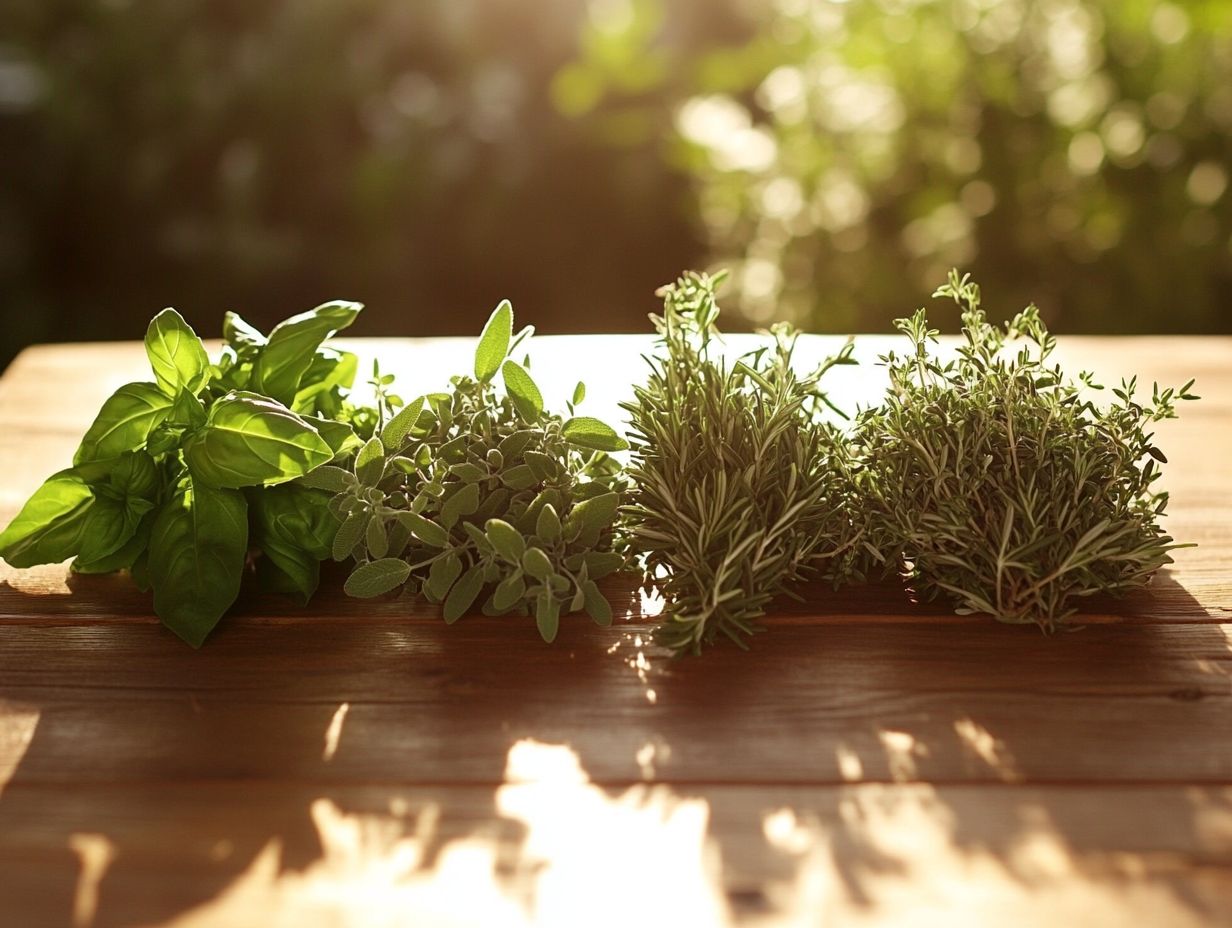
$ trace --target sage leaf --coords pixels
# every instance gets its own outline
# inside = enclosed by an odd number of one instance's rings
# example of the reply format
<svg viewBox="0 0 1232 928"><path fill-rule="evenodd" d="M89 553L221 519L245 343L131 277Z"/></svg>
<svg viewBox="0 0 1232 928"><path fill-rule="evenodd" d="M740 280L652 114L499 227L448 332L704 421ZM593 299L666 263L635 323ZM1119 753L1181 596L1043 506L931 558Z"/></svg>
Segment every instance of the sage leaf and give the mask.
<svg viewBox="0 0 1232 928"><path fill-rule="evenodd" d="M507 522L494 518L488 520L485 527L488 541L503 558L510 563L519 564L526 547L525 539L519 531Z"/></svg>
<svg viewBox="0 0 1232 928"><path fill-rule="evenodd" d="M593 450L612 452L625 450L629 447L627 441L616 433L611 427L599 420L591 417L575 417L566 421L562 427L561 434L571 444Z"/></svg>
<svg viewBox="0 0 1232 928"><path fill-rule="evenodd" d="M584 596L584 607L589 616L599 625L605 627L610 626L612 621L612 610L610 604L593 581L587 580L581 586Z"/></svg>
<svg viewBox="0 0 1232 928"><path fill-rule="evenodd" d="M461 573L463 568L461 560L456 552L452 551L434 560L429 570L428 579L424 586L425 595L433 602L442 602Z"/></svg>
<svg viewBox="0 0 1232 928"><path fill-rule="evenodd" d="M410 575L410 565L404 560L397 558L384 558L359 565L347 579L344 585L344 590L348 595L359 598L369 598L381 595L398 588L404 584Z"/></svg>
<svg viewBox="0 0 1232 928"><path fill-rule="evenodd" d="M432 547L444 548L448 543L449 535L446 529L418 513L404 510L399 512L397 518L405 524L416 538Z"/></svg>
<svg viewBox="0 0 1232 928"><path fill-rule="evenodd" d="M481 333L476 350L474 362L474 378L481 383L488 383L498 370L507 355L512 332L513 314L511 305L508 300L503 300L491 314Z"/></svg>
<svg viewBox="0 0 1232 928"><path fill-rule="evenodd" d="M522 566L526 573L538 580L545 581L552 575L553 571L551 562L543 550L537 547L529 547L524 553L521 560Z"/></svg>
<svg viewBox="0 0 1232 928"><path fill-rule="evenodd" d="M412 400L387 423L381 433L380 437L387 451L393 453L400 449L411 431L417 423L424 406L424 397L420 396Z"/></svg>
<svg viewBox="0 0 1232 928"><path fill-rule="evenodd" d="M451 589L444 603L443 616L447 624L451 624L466 613L470 609L482 588L484 582L483 575L484 571L481 565L472 565L458 580Z"/></svg>
<svg viewBox="0 0 1232 928"><path fill-rule="evenodd" d="M501 370L507 392L521 415L527 422L537 422L543 412L544 404L542 396L535 382L524 368L512 360L508 360L502 365Z"/></svg>
<svg viewBox="0 0 1232 928"><path fill-rule="evenodd" d="M538 596L536 610L536 622L538 630L543 640L547 643L552 643L557 635L559 627L560 611L560 604L551 593L545 590Z"/></svg>
<svg viewBox="0 0 1232 928"><path fill-rule="evenodd" d="M566 532L570 534L577 532L580 540L584 543L592 545L597 542L600 533L613 522L619 502L619 496L615 493L607 493L576 503L566 518Z"/></svg>

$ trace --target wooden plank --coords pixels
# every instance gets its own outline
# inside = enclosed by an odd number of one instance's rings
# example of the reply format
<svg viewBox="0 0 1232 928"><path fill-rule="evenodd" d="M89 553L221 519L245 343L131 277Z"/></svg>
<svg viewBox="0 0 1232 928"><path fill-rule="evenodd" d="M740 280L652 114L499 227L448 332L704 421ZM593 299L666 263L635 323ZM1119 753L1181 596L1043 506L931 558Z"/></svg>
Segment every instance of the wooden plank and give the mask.
<svg viewBox="0 0 1232 928"><path fill-rule="evenodd" d="M543 645L521 622L473 618L450 627L434 621L399 624L316 620L294 626L234 623L199 652L171 645L157 626L8 627L0 654L0 698L39 711L38 729L23 753L13 783L71 783L213 778L470 783L499 783L508 745L523 737L573 745L598 783L628 783L642 778L641 751L664 749L656 778L675 783L834 783L853 780L1232 783L1232 742L1227 736L1232 700L1232 625L1101 627L1048 638L1031 629L981 625L781 625L757 639L753 654L718 648L701 659L665 661L638 643L639 632L568 622L554 647ZM342 703L350 704L338 756L323 763L320 744Z"/></svg>
<svg viewBox="0 0 1232 928"><path fill-rule="evenodd" d="M19 787L0 808L0 911L23 913L22 926L66 925L81 882L83 848L105 848L111 859L102 875L96 925L156 924L177 918L199 925L267 924L338 925L337 910L359 912L378 893L387 924L431 923L422 907L429 887L448 894L456 907L494 891L512 897L553 892L543 866L577 863L572 912L581 922L606 924L592 906L617 888L647 913L638 923L658 925L658 881L671 879L676 901L703 913L712 893L733 923L804 914L803 923L919 924L930 911L953 924L1218 924L1232 917L1232 789L869 785L820 788L703 787L680 790L597 790L583 780L570 783L540 782L495 792L488 788L225 783L193 781L155 786ZM479 862L460 887L447 862L464 846ZM337 892L342 878L361 881L362 891ZM281 867L261 872L272 847ZM666 838L659 825L664 819L676 826ZM653 872L671 854L668 873Z"/></svg>

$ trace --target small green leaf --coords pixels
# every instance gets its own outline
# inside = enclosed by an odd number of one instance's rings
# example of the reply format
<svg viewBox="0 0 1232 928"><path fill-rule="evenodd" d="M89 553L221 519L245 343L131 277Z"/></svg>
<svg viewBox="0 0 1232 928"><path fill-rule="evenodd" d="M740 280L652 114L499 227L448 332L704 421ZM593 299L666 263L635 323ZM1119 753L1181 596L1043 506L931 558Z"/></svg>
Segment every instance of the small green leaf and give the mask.
<svg viewBox="0 0 1232 928"><path fill-rule="evenodd" d="M531 441L542 434L539 429L523 429L514 432L505 437L499 444L499 450L506 462L521 455Z"/></svg>
<svg viewBox="0 0 1232 928"><path fill-rule="evenodd" d="M543 398L534 381L522 366L511 360L504 362L501 369L506 389L523 419L529 422L537 422L544 409Z"/></svg>
<svg viewBox="0 0 1232 928"><path fill-rule="evenodd" d="M530 488L540 481L530 466L526 464L520 464L502 471L499 476L502 483L513 490L521 490Z"/></svg>
<svg viewBox="0 0 1232 928"><path fill-rule="evenodd" d="M410 575L410 565L404 560L397 558L384 558L363 564L355 569L344 584L344 591L350 596L358 598L370 598L387 593L403 585Z"/></svg>
<svg viewBox="0 0 1232 928"><path fill-rule="evenodd" d="M424 397L420 396L412 400L385 425L381 433L380 438L388 452L395 452L401 449L408 435L417 423L424 406Z"/></svg>
<svg viewBox="0 0 1232 928"><path fill-rule="evenodd" d="M130 383L121 387L105 401L94 421L83 438L72 460L77 465L113 458L124 452L141 448L152 433L170 414L174 400L152 383Z"/></svg>
<svg viewBox="0 0 1232 928"><path fill-rule="evenodd" d="M628 442L617 434L611 427L599 420L591 417L574 417L565 422L561 430L562 436L570 443L580 447L607 452L621 451L628 449Z"/></svg>
<svg viewBox="0 0 1232 928"><path fill-rule="evenodd" d="M207 420L205 406L195 393L185 388L181 388L174 401L171 414L168 418L169 423L183 426L192 429L200 428Z"/></svg>
<svg viewBox="0 0 1232 928"><path fill-rule="evenodd" d="M208 377L209 361L203 343L175 309L167 308L154 317L149 326L145 338L145 348L159 388L169 397L175 397L183 387L194 394L201 389Z"/></svg>
<svg viewBox="0 0 1232 928"><path fill-rule="evenodd" d="M355 462L355 470L359 482L367 486L375 486L380 479L384 469L384 446L379 438L373 437L367 441L357 455Z"/></svg>
<svg viewBox="0 0 1232 928"><path fill-rule="evenodd" d="M561 531L561 523L555 508L547 503L540 511L536 525L536 535L545 541L554 541L559 538Z"/></svg>
<svg viewBox="0 0 1232 928"><path fill-rule="evenodd" d="M520 570L505 577L497 586L493 595L493 604L498 610L503 611L513 607L525 594L525 583Z"/></svg>
<svg viewBox="0 0 1232 928"><path fill-rule="evenodd" d="M338 529L333 540L331 554L333 560L339 562L351 557L361 539L365 538L368 521L373 515L365 509L359 509L350 513Z"/></svg>
<svg viewBox="0 0 1232 928"><path fill-rule="evenodd" d="M626 559L620 554L614 552L586 551L583 556L583 561L586 567L588 575L593 579L598 579L607 576L623 567Z"/></svg>
<svg viewBox="0 0 1232 928"><path fill-rule="evenodd" d="M612 610L610 604L593 581L588 580L583 583L581 588L584 594L584 605L588 614L598 625L606 627L612 623Z"/></svg>
<svg viewBox="0 0 1232 928"><path fill-rule="evenodd" d="M459 464L451 465L449 469L449 473L466 483L476 483L486 478L488 474L484 469L470 462L464 462Z"/></svg>
<svg viewBox="0 0 1232 928"><path fill-rule="evenodd" d="M448 528L452 528L457 522L460 517L474 513L478 507L479 499L479 488L477 484L466 484L445 500L441 507L440 516L440 522Z"/></svg>
<svg viewBox="0 0 1232 928"><path fill-rule="evenodd" d="M500 367L507 354L512 331L513 316L512 307L508 300L503 300L491 314L480 336L476 350L474 364L475 379L483 384L490 381Z"/></svg>
<svg viewBox="0 0 1232 928"><path fill-rule="evenodd" d="M596 544L601 531L612 524L619 504L619 495L615 493L606 493L580 502L574 505L566 518L565 531L571 536L576 530L582 543L590 545Z"/></svg>
<svg viewBox="0 0 1232 928"><path fill-rule="evenodd" d="M377 559L385 558L388 552L389 546L388 534L385 525L384 520L375 514L369 521L365 534L366 545L370 557Z"/></svg>
<svg viewBox="0 0 1232 928"><path fill-rule="evenodd" d="M333 453L331 460L336 461L347 456L362 447L363 442L351 426L343 422L304 414L299 414L303 421L315 429L330 448Z"/></svg>
<svg viewBox="0 0 1232 928"><path fill-rule="evenodd" d="M240 357L257 349L264 347L267 341L266 337L256 328L247 322L235 312L228 311L224 314L223 329L223 337L226 344L233 348Z"/></svg>
<svg viewBox="0 0 1232 928"><path fill-rule="evenodd" d="M484 572L482 566L474 565L467 570L453 586L444 602L443 615L446 623L451 624L467 612L473 604L483 586L484 581L483 576Z"/></svg>
<svg viewBox="0 0 1232 928"><path fill-rule="evenodd" d="M489 541L496 550L506 560L512 563L519 563L526 548L526 541L520 532L507 522L496 518L487 520L486 527L486 534Z"/></svg>
<svg viewBox="0 0 1232 928"><path fill-rule="evenodd" d="M579 381L575 388L572 398L572 403L575 407L584 401L586 394L586 388L584 383Z"/></svg>
<svg viewBox="0 0 1232 928"><path fill-rule="evenodd" d="M527 574L541 581L546 581L553 573L552 565L550 560L542 549L531 546L524 552L522 559L522 566Z"/></svg>
<svg viewBox="0 0 1232 928"><path fill-rule="evenodd" d="M404 510L399 512L397 517L409 528L414 536L424 543L432 547L444 547L448 544L449 534L445 528L417 513Z"/></svg>
<svg viewBox="0 0 1232 928"><path fill-rule="evenodd" d="M444 600L463 569L461 559L456 552L452 551L434 560L430 569L428 579L424 587L424 593L431 601L439 603Z"/></svg>
<svg viewBox="0 0 1232 928"><path fill-rule="evenodd" d="M340 467L329 465L324 465L295 480L298 485L339 493L356 485L356 479L350 471Z"/></svg>
<svg viewBox="0 0 1232 928"><path fill-rule="evenodd" d="M536 610L536 624L543 640L548 643L552 643L557 635L559 627L560 611L560 604L551 593L545 590L538 596Z"/></svg>
<svg viewBox="0 0 1232 928"><path fill-rule="evenodd" d="M232 393L216 401L210 409L207 425L185 443L184 452L186 462L198 481L221 489L260 485L272 485L299 477L330 461L334 453L314 428L288 409L264 397L249 393Z"/></svg>

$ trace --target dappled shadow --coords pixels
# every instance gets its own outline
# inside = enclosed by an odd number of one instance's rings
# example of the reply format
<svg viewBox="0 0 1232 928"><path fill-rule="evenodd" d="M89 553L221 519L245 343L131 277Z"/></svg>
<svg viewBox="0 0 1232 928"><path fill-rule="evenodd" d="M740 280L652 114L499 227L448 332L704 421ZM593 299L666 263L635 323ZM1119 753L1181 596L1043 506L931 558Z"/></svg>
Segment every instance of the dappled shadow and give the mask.
<svg viewBox="0 0 1232 928"><path fill-rule="evenodd" d="M436 868L456 841L481 840L500 879L520 872L533 824L498 806L511 745L528 739L566 746L613 803L643 782L665 784L679 799L704 798L711 818L700 855L719 854L731 917L747 921L795 910L902 914L913 893L952 914L967 897L937 888L967 883L994 887L1007 906L1057 898L1102 901L1114 888L1147 909L1209 919L1232 910L1214 879L1232 868L1232 747L1227 743L1232 655L1224 628L1204 624L1098 625L1051 636L986 620L890 622L800 621L823 608L813 593L797 614L770 620L749 653L718 646L700 659L671 660L650 645L640 595L630 587L618 613L636 619L605 630L578 616L565 621L554 646L541 643L529 618L465 618L452 628L395 600L373 603L371 616L334 612L332 583L311 618L285 618L251 595L202 650L193 653L152 623L82 622L69 615L45 627L0 626L0 703L38 718L21 748L0 747L14 762L0 793L0 911L50 913L47 923L68 924L81 886L83 848L106 848L94 925L155 924L207 904L258 870L268 880L311 873L331 856L321 837L320 800L341 815L394 823L416 837L417 872ZM636 841L660 841L652 817L637 817ZM102 602L110 586L92 583L76 596ZM616 861L602 879L624 879Z"/></svg>

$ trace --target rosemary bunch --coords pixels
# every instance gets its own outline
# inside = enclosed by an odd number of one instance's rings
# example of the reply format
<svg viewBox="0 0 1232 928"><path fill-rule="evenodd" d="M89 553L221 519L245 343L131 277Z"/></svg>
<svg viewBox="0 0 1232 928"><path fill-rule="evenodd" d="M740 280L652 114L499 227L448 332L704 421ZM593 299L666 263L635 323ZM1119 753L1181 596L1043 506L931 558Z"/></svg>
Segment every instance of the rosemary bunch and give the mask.
<svg viewBox="0 0 1232 928"><path fill-rule="evenodd" d="M897 325L910 341L910 353L885 355L892 385L884 404L861 413L855 438L872 476L865 486L875 525L901 554L905 573L925 596L946 595L960 613L986 613L1011 624L1034 622L1049 630L1074 614L1078 599L1101 593L1117 594L1146 583L1177 545L1159 526L1168 494L1152 490L1165 456L1155 447L1150 425L1176 415L1176 400L1190 400L1192 381L1179 390L1155 388L1149 403L1134 399L1136 378L1122 382L1109 406L1095 406L1084 390L1103 390L1086 372L1073 382L1050 359L1056 344L1032 305L1001 329L986 321L977 285L954 272L934 296L951 298L962 308L962 343L956 358L943 362L929 349L938 332L929 328L923 308Z"/></svg>
<svg viewBox="0 0 1232 928"><path fill-rule="evenodd" d="M719 309L714 292L722 278L690 272L658 292L664 299L663 316L650 316L661 338L659 353L648 359L650 378L623 407L630 415L632 501L623 511L621 528L631 550L639 555L669 604L658 633L662 643L678 651L694 651L724 635L744 647L743 637L757 629L753 620L792 582L821 574L838 582L858 575L867 556L858 511L857 472L845 438L819 416L821 405L830 405L818 382L834 365L853 363L850 344L807 377L798 376L791 365L797 334L785 324L772 329L773 343L728 364L716 342Z"/></svg>
<svg viewBox="0 0 1232 928"><path fill-rule="evenodd" d="M495 310L478 342L473 375L454 375L447 391L418 398L399 409L401 399L387 390L392 377L376 374L379 419L376 432L345 467L322 467L301 482L336 493L330 505L340 522L332 547L333 558L356 562L345 588L350 595L369 598L404 586L443 606L445 622L454 622L479 601L486 615L534 613L541 637L553 641L562 615L584 610L600 625L611 622L613 612L594 582L623 566L625 558L612 550L612 527L625 484L618 462L607 453L628 447L612 428L593 418L572 415L586 392L580 382L568 407L569 419L548 413L526 365L508 358L531 329L511 339L513 314L507 301ZM498 391L494 379L499 372L505 390Z"/></svg>

